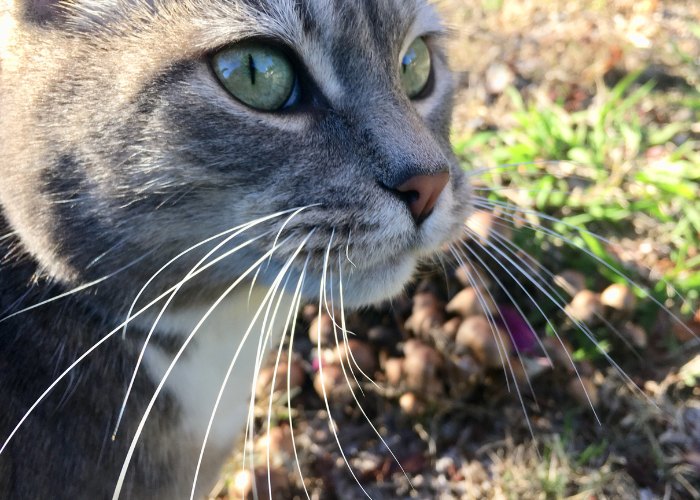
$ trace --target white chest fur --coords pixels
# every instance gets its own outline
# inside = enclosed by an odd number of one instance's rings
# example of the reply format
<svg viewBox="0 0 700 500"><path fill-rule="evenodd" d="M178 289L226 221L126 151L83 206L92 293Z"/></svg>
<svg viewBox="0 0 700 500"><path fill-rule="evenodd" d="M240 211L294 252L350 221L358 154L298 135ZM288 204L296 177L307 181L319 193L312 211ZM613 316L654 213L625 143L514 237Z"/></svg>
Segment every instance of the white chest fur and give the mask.
<svg viewBox="0 0 700 500"><path fill-rule="evenodd" d="M243 429L247 418L260 341L265 308L245 341L244 337L266 293L266 289L256 288L249 300L248 290L242 291L219 305L203 324L168 378L165 387L178 402L182 410L181 431L195 443L202 444L218 396L227 373L239 348L239 353L229 377L209 434L207 447L214 449L229 448ZM209 309L209 305L179 309L164 315L158 327L159 331L187 338ZM172 362L173 356L154 346L148 350L145 359L145 365L154 380L160 380ZM272 330L275 341L279 338L291 301L284 300ZM263 352L269 347L269 343L262 346Z"/></svg>

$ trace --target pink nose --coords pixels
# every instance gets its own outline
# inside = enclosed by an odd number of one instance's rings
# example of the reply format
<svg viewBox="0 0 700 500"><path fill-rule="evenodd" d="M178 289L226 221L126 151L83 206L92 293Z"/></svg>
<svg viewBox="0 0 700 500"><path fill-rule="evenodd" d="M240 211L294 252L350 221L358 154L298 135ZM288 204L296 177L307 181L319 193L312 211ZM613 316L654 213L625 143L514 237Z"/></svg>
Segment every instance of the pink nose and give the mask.
<svg viewBox="0 0 700 500"><path fill-rule="evenodd" d="M444 171L431 175L419 175L411 178L396 188L402 198L407 204L416 223L419 224L425 220L432 212L440 195L443 191L448 183L450 177L449 172Z"/></svg>

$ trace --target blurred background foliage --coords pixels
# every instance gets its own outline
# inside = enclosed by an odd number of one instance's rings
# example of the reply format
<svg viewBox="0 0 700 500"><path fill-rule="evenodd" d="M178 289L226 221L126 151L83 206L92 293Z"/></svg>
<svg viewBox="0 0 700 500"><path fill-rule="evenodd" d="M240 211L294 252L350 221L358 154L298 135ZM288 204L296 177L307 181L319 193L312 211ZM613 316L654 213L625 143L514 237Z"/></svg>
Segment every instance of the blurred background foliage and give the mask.
<svg viewBox="0 0 700 500"><path fill-rule="evenodd" d="M700 4L694 0L583 0L567 1L545 0L445 0L437 3L454 31L448 49L459 80L452 142L467 171L475 172L489 199L544 213L563 220L552 228L610 264L619 262L653 281L665 280L655 290L656 296L688 314L697 307L700 290ZM582 227L603 235L611 244L601 244L576 228ZM676 289L689 300L685 305L672 300ZM605 265L598 264L599 271L614 282L615 277ZM531 244L525 249L537 256L539 245ZM549 239L541 232L534 239Z"/></svg>

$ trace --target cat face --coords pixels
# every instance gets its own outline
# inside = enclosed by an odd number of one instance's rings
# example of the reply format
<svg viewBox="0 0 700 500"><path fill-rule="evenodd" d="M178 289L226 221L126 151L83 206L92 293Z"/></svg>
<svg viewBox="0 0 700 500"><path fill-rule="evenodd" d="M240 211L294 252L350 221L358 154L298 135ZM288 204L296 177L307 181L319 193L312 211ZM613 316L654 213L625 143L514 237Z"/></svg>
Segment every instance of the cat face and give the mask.
<svg viewBox="0 0 700 500"><path fill-rule="evenodd" d="M306 295L317 295L324 268L343 269L346 305L363 305L399 292L421 257L430 254L458 232L467 210L468 186L450 149L448 136L452 83L440 44L441 29L432 9L421 0L382 0L350 2L276 0L256 1L193 0L182 2L75 2L71 8L47 1L11 4L4 13L0 83L0 137L5 158L0 196L3 209L26 246L56 278L71 282L90 281L130 265L118 278L132 293L135 280L141 283L172 256L223 231L275 213L306 207L289 219L292 211L244 231L223 250L257 238L229 259L224 259L192 287L216 290L228 284L278 244L261 279L266 281L300 248L299 256L292 266L296 273L307 263ZM218 53L251 44L280 53L292 74L293 94L279 109L263 110L230 92L215 65ZM417 94L402 81L402 63L415 40L425 43L431 67L427 83ZM415 189L400 190L410 179L448 178L446 186L434 189L434 208L417 218L410 205ZM171 265L163 276L172 282L181 279L196 261L194 254Z"/></svg>

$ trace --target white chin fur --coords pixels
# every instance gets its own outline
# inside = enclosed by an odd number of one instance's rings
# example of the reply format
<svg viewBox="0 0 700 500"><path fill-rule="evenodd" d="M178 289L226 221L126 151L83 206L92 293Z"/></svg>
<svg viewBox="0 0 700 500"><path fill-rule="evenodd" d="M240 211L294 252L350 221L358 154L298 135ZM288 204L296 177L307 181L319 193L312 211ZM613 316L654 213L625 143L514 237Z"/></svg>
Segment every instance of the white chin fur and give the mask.
<svg viewBox="0 0 700 500"><path fill-rule="evenodd" d="M355 269L348 262L343 271L343 304L346 309L355 309L371 305L375 305L400 294L413 275L417 264L417 256L402 256L399 262L386 262L368 269ZM306 288L307 293L318 298L320 279L314 279L310 288ZM333 294L335 307L340 307L337 278L337 272L334 273ZM326 292L330 293L330 284Z"/></svg>

